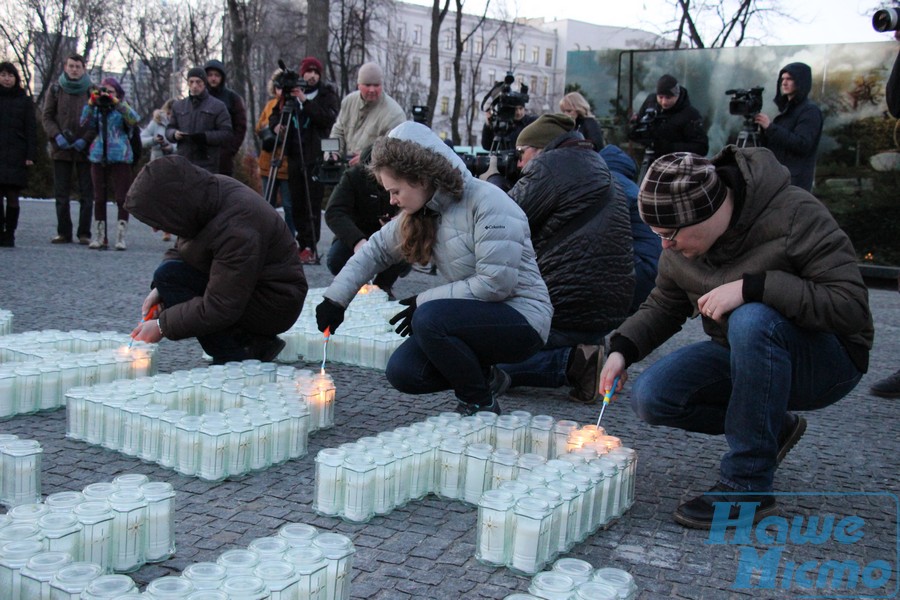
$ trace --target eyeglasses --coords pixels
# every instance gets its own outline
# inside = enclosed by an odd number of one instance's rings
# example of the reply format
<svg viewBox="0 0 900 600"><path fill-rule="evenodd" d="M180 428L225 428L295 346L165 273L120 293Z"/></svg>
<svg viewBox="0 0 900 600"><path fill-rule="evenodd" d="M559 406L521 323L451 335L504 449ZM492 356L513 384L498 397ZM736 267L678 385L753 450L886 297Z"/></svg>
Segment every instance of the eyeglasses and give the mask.
<svg viewBox="0 0 900 600"><path fill-rule="evenodd" d="M517 159L521 159L523 157L524 153L527 149L531 148L531 146L518 146L520 147L516 147L516 155Z"/></svg>
<svg viewBox="0 0 900 600"><path fill-rule="evenodd" d="M652 232L660 238L660 240L670 242L674 242L677 235L681 229L680 227L674 229L671 234L667 235L663 235L655 231Z"/></svg>

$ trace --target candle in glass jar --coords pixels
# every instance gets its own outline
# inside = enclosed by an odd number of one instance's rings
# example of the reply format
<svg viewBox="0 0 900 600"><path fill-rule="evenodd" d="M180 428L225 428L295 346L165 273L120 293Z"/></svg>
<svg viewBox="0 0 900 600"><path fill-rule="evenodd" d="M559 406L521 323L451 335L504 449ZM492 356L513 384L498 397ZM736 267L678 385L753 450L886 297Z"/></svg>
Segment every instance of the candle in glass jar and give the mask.
<svg viewBox="0 0 900 600"><path fill-rule="evenodd" d="M321 515L334 516L340 515L343 510L343 500L344 482L343 463L347 453L343 450L334 448L327 448L319 451L316 458L315 500L313 506L314 511Z"/></svg>
<svg viewBox="0 0 900 600"><path fill-rule="evenodd" d="M465 453L464 483L462 500L470 504L476 504L485 490L490 489L491 473L491 465L490 458L493 447L489 444L476 443L467 445Z"/></svg>
<svg viewBox="0 0 900 600"><path fill-rule="evenodd" d="M350 587L352 560L355 549L350 538L341 534L331 533L321 533L313 541L313 546L321 551L327 561L327 588L326 597L335 600L348 600L350 596Z"/></svg>
<svg viewBox="0 0 900 600"><path fill-rule="evenodd" d="M374 514L375 463L373 458L366 454L352 454L345 457L343 465L344 491L343 495L344 503L342 515L346 520L353 522L367 522Z"/></svg>
<svg viewBox="0 0 900 600"><path fill-rule="evenodd" d="M550 522L550 508L546 501L531 497L524 497L517 501L514 510L513 540L509 566L514 572L526 575L533 575L542 569L546 561L546 557L542 556L541 549L544 536L549 536Z"/></svg>
<svg viewBox="0 0 900 600"><path fill-rule="evenodd" d="M139 489L124 489L110 494L108 501L113 513L112 532L112 556L111 567L116 572L122 573L131 572L141 567L145 561L145 550L147 507L147 501Z"/></svg>
<svg viewBox="0 0 900 600"><path fill-rule="evenodd" d="M74 513L83 527L82 532L81 560L100 565L105 572L110 566L112 543L112 524L114 517L108 503L104 501L85 501L75 507Z"/></svg>
<svg viewBox="0 0 900 600"><path fill-rule="evenodd" d="M512 509L515 503L515 499L512 493L504 490L490 490L483 493L479 501L478 508L476 547L476 559L481 562L493 566L501 566L507 563L509 557L510 545L512 537Z"/></svg>
<svg viewBox="0 0 900 600"><path fill-rule="evenodd" d="M175 551L174 516L174 502L175 494L172 484L165 482L148 482L141 485L140 489L147 501L146 518L146 549L144 558L146 562L160 562L174 555Z"/></svg>

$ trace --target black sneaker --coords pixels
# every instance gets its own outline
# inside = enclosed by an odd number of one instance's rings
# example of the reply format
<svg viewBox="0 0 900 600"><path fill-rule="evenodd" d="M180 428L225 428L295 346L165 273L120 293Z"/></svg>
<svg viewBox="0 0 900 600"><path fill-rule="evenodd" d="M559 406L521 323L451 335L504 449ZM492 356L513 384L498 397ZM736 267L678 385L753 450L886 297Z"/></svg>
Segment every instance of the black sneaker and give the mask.
<svg viewBox="0 0 900 600"><path fill-rule="evenodd" d="M575 402L586 404L594 403L600 395L599 388L599 378L604 358L604 351L602 346L580 344L574 348L570 364L566 371L567 381L573 386L569 393L569 399Z"/></svg>
<svg viewBox="0 0 900 600"><path fill-rule="evenodd" d="M775 498L772 494L750 492L742 494L726 484L719 482L708 492L679 505L674 514L674 520L678 523L689 528L709 530L712 526L717 502L731 504L728 516L729 520L736 520L746 509L754 512L752 522L756 523L762 519L778 512ZM751 502L751 506L746 505Z"/></svg>
<svg viewBox="0 0 900 600"><path fill-rule="evenodd" d="M790 450L794 447L805 432L807 427L807 422L802 416L789 413L786 414L787 423L783 427L778 439L778 451L776 459L776 465L780 465Z"/></svg>
<svg viewBox="0 0 900 600"><path fill-rule="evenodd" d="M455 411L464 416L471 416L480 411L487 411L492 412L498 415L502 414L502 410L496 397L492 397L492 401L490 405L480 405L472 404L461 401L458 402Z"/></svg>
<svg viewBox="0 0 900 600"><path fill-rule="evenodd" d="M509 388L511 384L511 377L509 374L495 366L492 366L490 372L489 385L492 396L496 399L503 395Z"/></svg>

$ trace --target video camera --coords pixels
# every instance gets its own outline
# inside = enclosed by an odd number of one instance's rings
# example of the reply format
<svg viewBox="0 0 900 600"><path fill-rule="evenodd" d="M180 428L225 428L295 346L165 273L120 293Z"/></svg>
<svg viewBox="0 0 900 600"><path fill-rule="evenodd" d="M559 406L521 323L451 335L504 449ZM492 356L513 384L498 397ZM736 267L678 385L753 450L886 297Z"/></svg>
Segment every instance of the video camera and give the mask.
<svg viewBox="0 0 900 600"><path fill-rule="evenodd" d="M724 94L732 96L729 105L729 114L741 116L746 118L754 116L762 110L763 102L762 94L765 89L762 87L755 87L747 89L729 89Z"/></svg>
<svg viewBox="0 0 900 600"><path fill-rule="evenodd" d="M477 177L484 173L488 170L492 156L497 156L497 168L501 175L509 179L513 179L517 174L517 158L515 149L509 150L501 150L495 151L491 154L483 153L478 154L458 153L470 173Z"/></svg>
<svg viewBox="0 0 900 600"><path fill-rule="evenodd" d="M305 93L309 88L307 83L300 74L287 68L283 60L279 58L278 65L281 69L281 73L276 76L273 81L274 85L282 89L283 96L287 99L295 88L298 88Z"/></svg>
<svg viewBox="0 0 900 600"><path fill-rule="evenodd" d="M892 7L878 10L872 16L872 25L875 31L879 32L896 31L900 30L900 7Z"/></svg>
<svg viewBox="0 0 900 600"><path fill-rule="evenodd" d="M489 124L497 137L502 137L512 129L515 118L516 108L520 106L526 106L530 99L528 93L529 89L527 85L521 84L518 92L511 91L515 78L512 71L508 71L503 81L498 81L484 97L480 106L483 112L490 110L491 114Z"/></svg>
<svg viewBox="0 0 900 600"><path fill-rule="evenodd" d="M629 137L633 140L645 146L651 146L653 142L653 125L659 115L657 109L652 106L647 108L633 126Z"/></svg>
<svg viewBox="0 0 900 600"><path fill-rule="evenodd" d="M348 166L348 162L340 153L340 141L336 138L327 138L321 140L321 147L323 152L327 157L318 162L315 168L313 175L314 180L325 185L336 185L340 180L344 172Z"/></svg>

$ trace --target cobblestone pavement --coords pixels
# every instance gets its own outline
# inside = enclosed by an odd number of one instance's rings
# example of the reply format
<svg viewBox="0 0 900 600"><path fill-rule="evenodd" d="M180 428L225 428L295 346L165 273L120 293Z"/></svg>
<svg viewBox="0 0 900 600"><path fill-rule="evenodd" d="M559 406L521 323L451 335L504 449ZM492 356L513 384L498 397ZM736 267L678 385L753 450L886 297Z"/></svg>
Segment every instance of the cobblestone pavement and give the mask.
<svg viewBox="0 0 900 600"><path fill-rule="evenodd" d="M778 471L776 482L782 516L804 520L804 529L825 530L826 543L801 543L794 530L786 545L776 536L768 543L758 535L743 544L712 544L707 533L683 529L670 518L678 503L709 488L716 480L718 459L727 446L722 439L651 426L638 421L629 406L627 389L607 411L603 425L638 452L637 502L622 519L573 548L569 556L586 559L596 567L617 566L634 574L643 598L791 598L827 594L862 598L872 586L881 597L894 597L897 590L898 544L897 497L872 493L897 494L897 401L877 398L868 393L869 384L899 368L900 295L895 290L873 289L870 294L878 333L870 371L851 395L830 408L807 414L809 430ZM15 418L0 424L0 431L39 440L43 447L43 494L75 489L128 472L144 473L152 479L172 482L177 491L177 555L164 563L145 566L131 576L142 585L159 576L178 572L193 562L212 560L229 548L244 547L257 537L272 535L284 523L303 522L351 536L356 547L352 597L373 599L444 598L498 598L527 588L529 581L502 569L487 568L474 561L476 510L430 497L360 526L317 516L311 511L316 451L422 419L455 406L450 393L411 397L392 390L381 372L333 364L329 370L337 385L336 426L311 436L308 456L238 480L212 484L178 476L173 471L65 438L64 411ZM137 321L150 276L168 244L135 220L129 226L127 252L91 251L80 245L50 245L56 226L52 202L24 201L16 249L0 249L0 307L14 312L14 332L48 328L129 331ZM504 407L588 422L597 418L597 408L568 403L565 389L513 389L503 400ZM160 349L160 373L205 365L196 341L163 342ZM769 589L739 588L741 557L778 567ZM826 514L855 515L864 519L863 535L837 535L827 528ZM854 562L866 567L855 590L848 591L844 571L829 579L828 560ZM400 298L434 281L415 271L397 285ZM691 323L658 353L702 337L698 323ZM324 265L306 268L311 287L324 287L331 279ZM879 565L892 569L881 586ZM867 493L871 495L823 496L819 493ZM632 367L632 378L653 359Z"/></svg>

